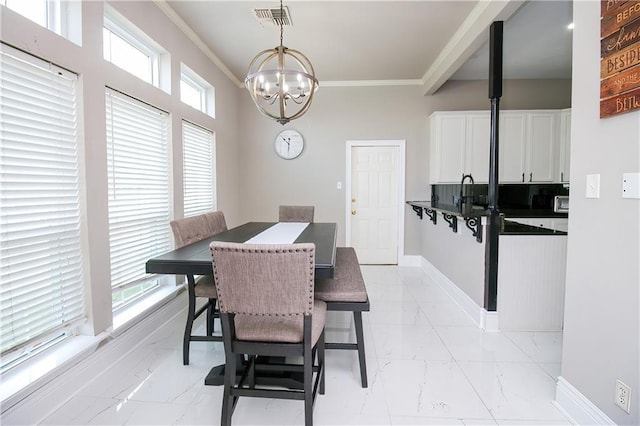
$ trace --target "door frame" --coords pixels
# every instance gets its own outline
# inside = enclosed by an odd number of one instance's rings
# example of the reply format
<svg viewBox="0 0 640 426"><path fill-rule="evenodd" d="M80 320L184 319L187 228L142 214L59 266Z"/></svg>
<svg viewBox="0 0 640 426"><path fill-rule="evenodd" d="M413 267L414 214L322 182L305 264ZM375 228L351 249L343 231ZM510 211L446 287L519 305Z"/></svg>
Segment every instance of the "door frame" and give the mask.
<svg viewBox="0 0 640 426"><path fill-rule="evenodd" d="M398 265L402 264L404 257L404 218L406 166L405 154L406 150L406 140L347 140L346 145L345 206L345 238L346 246L351 246L351 197L352 183L351 179L352 173L352 152L354 147L394 147L398 149L397 162L398 181L397 194L397 219L398 223L397 248L397 257Z"/></svg>

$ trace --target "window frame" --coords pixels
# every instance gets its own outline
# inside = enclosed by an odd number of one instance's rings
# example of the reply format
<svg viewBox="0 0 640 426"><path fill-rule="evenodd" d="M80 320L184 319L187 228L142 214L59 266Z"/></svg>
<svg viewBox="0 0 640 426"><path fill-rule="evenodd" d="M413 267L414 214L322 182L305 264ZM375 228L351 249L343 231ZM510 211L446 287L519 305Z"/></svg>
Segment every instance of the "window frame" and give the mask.
<svg viewBox="0 0 640 426"><path fill-rule="evenodd" d="M203 78L183 63L181 63L180 90L180 98L181 102L194 108L204 113L213 118L215 118L215 88ZM197 107L185 101L182 96L183 93L182 88L183 83L194 89L200 93L200 107Z"/></svg>
<svg viewBox="0 0 640 426"><path fill-rule="evenodd" d="M82 21L82 2L78 1L74 2L59 0L39 0L45 7L45 15L44 22L35 21L11 7L12 2L22 3L27 0L0 0L0 5L4 6L37 24L65 38L78 45L82 45L82 33L81 29ZM35 0L28 0L33 2Z"/></svg>
<svg viewBox="0 0 640 426"><path fill-rule="evenodd" d="M185 217L217 210L217 187L216 164L216 153L215 132L198 125L187 120L182 120L183 163L183 216ZM192 197L200 200L193 203L203 206L187 210L187 198L191 199L188 186L191 179L191 169L189 166L193 164L193 160L207 158L211 161L204 168L210 167L210 186L204 189L210 191L211 196L208 200L210 204L202 198L195 196ZM210 143L208 152L196 152L198 147L198 141L194 141L193 146L188 146L190 141L185 136L185 128L190 128L192 132L202 132L200 135L208 134ZM203 174L199 173L193 173L194 182L204 178ZM197 194L198 189L202 190L203 184L193 188ZM190 152L194 153L193 158L189 160L188 156ZM203 170L200 166L198 169Z"/></svg>
<svg viewBox="0 0 640 426"><path fill-rule="evenodd" d="M57 269L47 286L54 290L50 295L62 298L58 306L66 306L55 311L65 312L62 317L56 314L56 318L68 318L73 294L77 301L73 316L65 320L53 319L49 327L12 347L8 348L2 356L2 373L35 355L77 333L79 328L87 322L85 282L87 272L86 268L85 237L83 222L85 195L82 189L82 139L77 129L81 121L78 75L32 55L0 44L1 55L7 55L25 64L19 67L26 67L30 65L50 74L53 86L46 86L43 80L34 80L30 83L18 110L28 112L20 121L3 118L5 125L11 126L8 131L20 136L16 139L6 139L8 150L8 158L23 158L18 164L26 172L34 163L39 171L28 180L35 188L20 188L21 194L28 194L30 190L35 190L35 195L31 198L40 199L49 192L51 197L63 195L65 209L60 210L57 214L52 214L41 206L34 210L25 203L21 209L30 208L23 215L46 214L49 221L46 233L39 231L34 233L36 228L29 227L30 239L38 239L46 248L58 240L56 254L65 254L61 261L64 268ZM40 152L40 162L36 164L37 156L20 157L29 151L29 144L38 144L45 133L50 140L56 134L60 142L54 149ZM45 92L57 96L62 93L62 85L52 80L65 79L73 82L72 95L73 113L63 112L70 107L57 100L47 99ZM65 176L56 174L59 187L45 189L51 185L51 179L47 179L46 185L39 181L47 169L64 164ZM73 258L77 259L75 287L70 287L67 279L61 278L69 273ZM38 264L51 263L50 258L56 255L45 255L34 258L33 249L29 249L34 271ZM48 116L53 104L57 115L53 121L39 120L36 115ZM8 219L3 226L11 227L17 225L24 226L26 222L14 222ZM28 77L28 72L22 71L20 75L23 86ZM11 240L7 239L3 249L11 251ZM8 58L4 58L4 70L8 72ZM10 148L21 140L25 141L17 147ZM70 164L73 168L73 176L68 173ZM49 87L53 90L41 91L41 87ZM72 119L73 125L65 124L67 119ZM21 250L27 247L33 247L33 243L27 243ZM48 132L44 129L53 127L55 131ZM34 96L30 91L38 91L39 95ZM70 133L62 132L66 125ZM70 156L70 149L73 149L73 162ZM75 175L72 187L69 179ZM22 126L27 130L23 133L19 133ZM62 243L71 238L72 244ZM43 292L39 285L36 293ZM4 236L11 234L7 228ZM70 203L70 197L74 197L75 201ZM11 93L18 93L15 87ZM42 103L34 104L34 99ZM66 138L74 138L72 143ZM28 257L20 257L25 262ZM19 273L18 269L9 273ZM39 123L30 126L26 123ZM72 224L73 228L64 230ZM27 109L24 105L33 105ZM71 288L75 293L67 292ZM36 298L37 293L29 298ZM12 198L8 191L6 196ZM64 211L64 217L59 216ZM28 199L21 196L21 200ZM24 150L23 154L17 153ZM7 167L7 173L11 173Z"/></svg>
<svg viewBox="0 0 640 426"><path fill-rule="evenodd" d="M109 233L111 274L110 281L112 293L112 312L116 313L124 309L128 309L131 305L165 286L176 282L169 276L161 276L151 275L138 271L137 275L128 282L121 282L114 285L114 268L113 257L114 253L113 240L115 232L112 214L112 190L116 190L118 183L113 179L121 179L121 173L117 176L111 174L116 168L114 161L117 149L121 149L123 145L116 147L112 145L114 143L113 134L109 135L114 130L113 105L109 106L110 100L114 99L141 108L151 115L158 114L162 117L164 138L162 150L164 150L164 169L162 177L164 193L163 216L158 222L164 224L169 223L171 200L170 164L170 116L167 112L134 97L122 93L106 86L105 91L105 103L107 142L108 183L108 208L107 215L109 223ZM155 243L140 249L148 252L139 260L140 268L144 269L144 261L154 256L159 255L171 249L171 234L168 226L158 225L149 229L153 232L159 232L153 236L158 238ZM119 303L115 299L117 293L124 293L134 287L142 288L134 296ZM134 131L149 130L147 126L141 126L141 121L136 121L131 124ZM151 158L151 152L147 150L147 157ZM131 117L132 112L125 114L127 118ZM133 145L124 147L128 151ZM121 225L129 222L120 222ZM125 194L128 189L123 189ZM110 113L112 117L110 121L109 117ZM136 171L140 171L140 166Z"/></svg>
<svg viewBox="0 0 640 426"><path fill-rule="evenodd" d="M161 64L163 56L168 55L168 52L136 26L130 22L111 7L104 3L103 30L103 58L107 61L129 73L156 87L161 88L162 76L161 77L162 69ZM105 44L104 35L104 30L108 31L125 42L138 51L149 58L149 64L151 79L147 80L119 65L119 64L104 56L104 48Z"/></svg>

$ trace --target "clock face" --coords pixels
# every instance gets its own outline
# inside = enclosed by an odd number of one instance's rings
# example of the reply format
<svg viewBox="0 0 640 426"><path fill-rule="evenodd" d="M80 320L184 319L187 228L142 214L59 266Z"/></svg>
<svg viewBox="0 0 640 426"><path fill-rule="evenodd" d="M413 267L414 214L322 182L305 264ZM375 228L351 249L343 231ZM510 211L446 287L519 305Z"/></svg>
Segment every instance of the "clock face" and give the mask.
<svg viewBox="0 0 640 426"><path fill-rule="evenodd" d="M302 136L297 130L288 129L280 132L276 137L274 141L274 147L276 152L281 158L288 159L292 159L298 157L302 151L304 146L304 141Z"/></svg>

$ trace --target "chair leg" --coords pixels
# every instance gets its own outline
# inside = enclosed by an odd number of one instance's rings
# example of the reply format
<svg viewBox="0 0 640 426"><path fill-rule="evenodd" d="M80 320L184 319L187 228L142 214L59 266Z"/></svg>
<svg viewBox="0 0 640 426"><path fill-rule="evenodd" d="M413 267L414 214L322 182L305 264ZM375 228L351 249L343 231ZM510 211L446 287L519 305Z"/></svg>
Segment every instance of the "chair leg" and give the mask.
<svg viewBox="0 0 640 426"><path fill-rule="evenodd" d="M188 307L187 318L183 340L183 365L189 365L189 349L195 313L196 306L195 289L195 281L193 275L187 275L188 289Z"/></svg>
<svg viewBox="0 0 640 426"><path fill-rule="evenodd" d="M304 392L305 418L305 426L313 426L313 357L311 348L305 348L304 355L303 354L304 362L303 384Z"/></svg>
<svg viewBox="0 0 640 426"><path fill-rule="evenodd" d="M234 354L226 357L225 370L223 397L221 419L221 426L231 426L231 419L234 409L234 400L238 397L231 396L231 389L235 386L236 374L235 375L236 367L236 356Z"/></svg>
<svg viewBox="0 0 640 426"><path fill-rule="evenodd" d="M320 378L319 390L318 391L321 395L325 395L325 334L323 330L318 342L318 362Z"/></svg>
<svg viewBox="0 0 640 426"><path fill-rule="evenodd" d="M206 332L207 336L212 336L215 330L214 317L215 319L216 305L217 299L208 298L208 304L206 318Z"/></svg>
<svg viewBox="0 0 640 426"><path fill-rule="evenodd" d="M368 385L366 366L365 352L364 343L364 335L363 330L362 313L358 311L354 311L354 319L356 335L356 339L358 351L358 355L360 367L361 379L362 387L367 389Z"/></svg>

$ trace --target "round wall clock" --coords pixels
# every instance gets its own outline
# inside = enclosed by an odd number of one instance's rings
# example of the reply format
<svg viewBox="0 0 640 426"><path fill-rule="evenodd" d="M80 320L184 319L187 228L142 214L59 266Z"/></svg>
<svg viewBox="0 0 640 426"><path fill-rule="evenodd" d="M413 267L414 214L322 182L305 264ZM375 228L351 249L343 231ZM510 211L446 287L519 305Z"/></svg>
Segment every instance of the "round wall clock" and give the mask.
<svg viewBox="0 0 640 426"><path fill-rule="evenodd" d="M274 141L274 147L277 154L284 159L294 159L300 155L304 146L304 140L302 136L298 131L291 129L287 129L280 132L276 137Z"/></svg>

